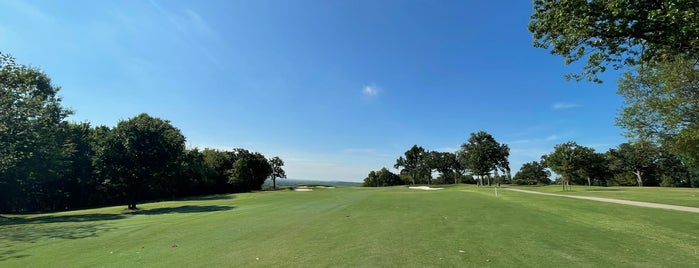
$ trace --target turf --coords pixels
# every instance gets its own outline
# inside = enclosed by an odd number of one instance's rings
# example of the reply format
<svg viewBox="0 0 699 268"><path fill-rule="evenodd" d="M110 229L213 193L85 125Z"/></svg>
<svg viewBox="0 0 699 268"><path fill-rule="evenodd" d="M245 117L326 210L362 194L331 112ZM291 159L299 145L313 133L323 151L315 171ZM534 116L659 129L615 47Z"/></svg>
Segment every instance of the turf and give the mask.
<svg viewBox="0 0 699 268"><path fill-rule="evenodd" d="M656 187L623 187L573 186L571 190L563 191L562 186L551 185L547 186L507 186L514 188L551 193L584 196L600 197L657 203L675 205L695 207L699 207L699 188L678 188Z"/></svg>
<svg viewBox="0 0 699 268"><path fill-rule="evenodd" d="M143 204L140 212L130 213L119 207L37 215L6 215L0 220L0 267L329 267L640 267L696 267L699 263L699 214L501 191L496 198L492 188L475 188L471 186L459 186L437 191L410 190L405 187L320 189L310 192L281 191L231 195L189 200Z"/></svg>

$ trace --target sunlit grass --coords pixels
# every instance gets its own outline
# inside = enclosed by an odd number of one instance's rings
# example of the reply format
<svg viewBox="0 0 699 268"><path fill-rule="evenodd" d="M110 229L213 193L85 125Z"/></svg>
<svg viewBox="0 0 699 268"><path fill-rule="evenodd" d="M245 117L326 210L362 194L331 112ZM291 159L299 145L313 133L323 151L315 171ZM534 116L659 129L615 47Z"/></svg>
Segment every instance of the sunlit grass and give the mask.
<svg viewBox="0 0 699 268"><path fill-rule="evenodd" d="M406 187L317 189L311 192L275 191L178 201L143 204L139 212L131 213L119 207L37 215L5 215L0 227L0 267L337 267L484 267L556 267L567 266L608 267L692 267L699 263L699 245L698 214L503 191L496 198L493 189L462 185L436 191L411 190Z"/></svg>

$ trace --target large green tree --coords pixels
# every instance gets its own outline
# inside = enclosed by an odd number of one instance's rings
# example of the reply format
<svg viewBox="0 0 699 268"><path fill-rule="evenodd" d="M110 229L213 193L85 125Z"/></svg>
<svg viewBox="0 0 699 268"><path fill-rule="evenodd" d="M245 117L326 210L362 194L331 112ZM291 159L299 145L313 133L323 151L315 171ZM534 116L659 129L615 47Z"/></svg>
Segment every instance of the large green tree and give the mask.
<svg viewBox="0 0 699 268"><path fill-rule="evenodd" d="M480 177L481 183L484 176L488 176L488 185L490 185L490 176L491 172L497 173L497 170L509 173L509 164L508 160L509 154L509 147L505 144L500 144L488 133L484 131L480 131L476 133L471 133L467 143L462 144L459 153L460 160L468 169L471 173Z"/></svg>
<svg viewBox="0 0 699 268"><path fill-rule="evenodd" d="M537 161L533 161L528 163L525 163L515 175L513 179L513 183L520 185L548 184L551 182L550 177L550 171L548 171L544 165Z"/></svg>
<svg viewBox="0 0 699 268"><path fill-rule="evenodd" d="M578 80L585 79L601 82L597 74L605 71L607 67L618 68L650 63L664 59L668 56L682 55L695 59L699 58L699 6L695 0L533 0L534 11L528 28L533 34L535 47L550 49L551 53L564 57L566 65L585 58L587 62L582 73L570 76Z"/></svg>
<svg viewBox="0 0 699 268"><path fill-rule="evenodd" d="M284 164L283 160L277 156L273 157L268 160L270 165L272 169L272 173L270 174L273 184L273 189L276 189L276 179L279 178L286 178L286 174L283 168Z"/></svg>
<svg viewBox="0 0 699 268"><path fill-rule="evenodd" d="M420 146L415 145L408 150L404 154L405 158L401 156L397 160L394 166L397 169L402 169L400 174L407 174L410 176L412 185L416 183L416 179L423 177L431 177L430 171L428 165L426 161L427 157L427 153L424 148Z"/></svg>
<svg viewBox="0 0 699 268"><path fill-rule="evenodd" d="M637 73L627 73L620 79L618 92L625 100L623 108L617 120L617 124L627 129L627 133L631 138L649 140L660 143L669 150L681 155L695 164L699 161L699 70L695 61L684 59L655 64L652 68L639 68Z"/></svg>
<svg viewBox="0 0 699 268"><path fill-rule="evenodd" d="M612 167L617 170L630 172L635 175L636 181L638 186L643 186L646 179L645 175L653 172L656 168L660 159L660 148L650 142L639 141L632 143L622 143L615 149L611 149L609 154L611 158Z"/></svg>
<svg viewBox="0 0 699 268"><path fill-rule="evenodd" d="M371 171L368 175L364 180L363 186L368 187L379 187L399 185L403 184L402 179L398 175L391 172L385 167L378 171Z"/></svg>
<svg viewBox="0 0 699 268"><path fill-rule="evenodd" d="M457 171L460 167L455 154L450 152L446 152L430 151L427 155L427 162L430 169L436 171L440 173L442 183L457 183L458 177Z"/></svg>
<svg viewBox="0 0 699 268"><path fill-rule="evenodd" d="M58 180L69 164L64 160L71 154L64 149L65 139L64 132L66 123L64 119L71 114L70 110L61 106L61 99L57 94L60 88L51 84L50 78L40 70L15 63L14 58L6 54L0 53L0 211L14 211L26 209L35 209L52 202L42 197L53 190L45 187L45 183Z"/></svg>
<svg viewBox="0 0 699 268"><path fill-rule="evenodd" d="M179 160L185 150L185 139L180 130L171 125L169 121L150 116L144 113L124 121L119 122L108 138L102 160L109 177L119 183L123 187L126 200L129 209L137 209L136 204L144 194L150 196L158 193L143 191L158 191L168 187L168 179L173 178L174 174L179 168Z"/></svg>
<svg viewBox="0 0 699 268"><path fill-rule="evenodd" d="M265 180L273 173L272 167L265 157L262 153L253 152L243 149L234 149L235 161L229 177L229 182L233 187L235 191L244 192L256 190L261 190Z"/></svg>
<svg viewBox="0 0 699 268"><path fill-rule="evenodd" d="M556 173L562 176L562 185L564 190L568 189L570 185L570 182L575 182L580 183L584 181L586 176L585 168L589 162L590 155L594 153L594 149L579 145L574 142L570 141L565 143L556 145L553 152L547 155L542 156L542 163Z"/></svg>

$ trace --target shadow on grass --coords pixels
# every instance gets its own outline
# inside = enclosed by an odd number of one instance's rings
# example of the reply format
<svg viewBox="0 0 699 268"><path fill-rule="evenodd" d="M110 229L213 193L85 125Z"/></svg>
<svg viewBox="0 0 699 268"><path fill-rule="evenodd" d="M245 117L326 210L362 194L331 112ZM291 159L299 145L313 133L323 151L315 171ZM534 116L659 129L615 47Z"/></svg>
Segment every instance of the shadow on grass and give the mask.
<svg viewBox="0 0 699 268"><path fill-rule="evenodd" d="M14 259L29 257L31 255L24 254L20 254L20 252L16 250L9 249L8 250L7 247L0 249L0 262L7 260Z"/></svg>
<svg viewBox="0 0 699 268"><path fill-rule="evenodd" d="M51 215L32 217L0 217L0 227L6 225L36 224L49 223L58 223L71 222L75 223L88 222L94 222L124 219L136 215L156 215L176 213L199 213L221 211L230 210L234 208L233 206L208 206L186 205L185 206L138 210L125 212L120 214L97 213L89 214L65 215Z"/></svg>
<svg viewBox="0 0 699 268"><path fill-rule="evenodd" d="M97 213L93 214L65 215L53 215L33 217L23 218L25 217L12 217L6 218L1 222L3 225L8 224L25 224L48 223L71 222L89 222L111 220L115 220L122 219L128 217L128 215L118 214L108 214Z"/></svg>
<svg viewBox="0 0 699 268"><path fill-rule="evenodd" d="M79 239L91 237L96 237L99 233L111 230L114 228L101 224L94 223L90 224L80 223L62 223L60 224L50 224L28 225L23 224L13 225L9 225L0 227L0 241L25 242L33 243L40 239Z"/></svg>
<svg viewBox="0 0 699 268"><path fill-rule="evenodd" d="M92 237L96 237L102 233L116 229L110 224L106 224L105 221L124 219L130 217L137 215L159 215L175 213L200 213L224 211L236 208L232 206L197 206L187 205L185 206L150 209L127 212L119 214L101 214L97 213L91 214L65 215L50 215L34 217L14 217L0 216L0 264L4 261L14 259L29 257L30 255L25 254L21 251L13 250L11 245L16 242L34 243L42 239L80 239Z"/></svg>
<svg viewBox="0 0 699 268"><path fill-rule="evenodd" d="M230 206L202 206L184 205L186 206L160 208L139 210L128 212L128 214L135 215L157 215L179 213L198 213L211 212L231 210L236 207Z"/></svg>
<svg viewBox="0 0 699 268"><path fill-rule="evenodd" d="M182 200L190 200L199 201L218 200L224 200L233 199L235 195L229 194L218 194L216 195L211 195L201 196L189 197L181 199Z"/></svg>
<svg viewBox="0 0 699 268"><path fill-rule="evenodd" d="M585 189L585 191L595 192L599 191L599 192L616 191L624 191L624 189L612 188L597 188L593 189Z"/></svg>

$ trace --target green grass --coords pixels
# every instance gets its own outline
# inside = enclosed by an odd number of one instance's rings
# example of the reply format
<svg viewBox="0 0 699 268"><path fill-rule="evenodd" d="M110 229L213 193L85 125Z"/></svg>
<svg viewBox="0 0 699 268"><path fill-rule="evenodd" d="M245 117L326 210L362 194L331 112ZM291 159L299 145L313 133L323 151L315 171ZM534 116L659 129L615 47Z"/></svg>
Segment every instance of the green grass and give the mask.
<svg viewBox="0 0 699 268"><path fill-rule="evenodd" d="M537 191L551 193L584 196L600 197L657 203L695 207L699 207L699 188L678 188L656 187L623 187L573 186L571 191L563 191L562 186L552 185L547 186L509 186L507 187Z"/></svg>
<svg viewBox="0 0 699 268"><path fill-rule="evenodd" d="M699 263L699 214L638 207L504 191L496 199L492 188L459 186L437 191L410 190L405 187L324 189L307 192L280 191L222 196L192 200L143 204L139 213L128 213L122 206L61 213L34 215L8 215L0 219L0 267L338 267L676 267L697 267Z"/></svg>

